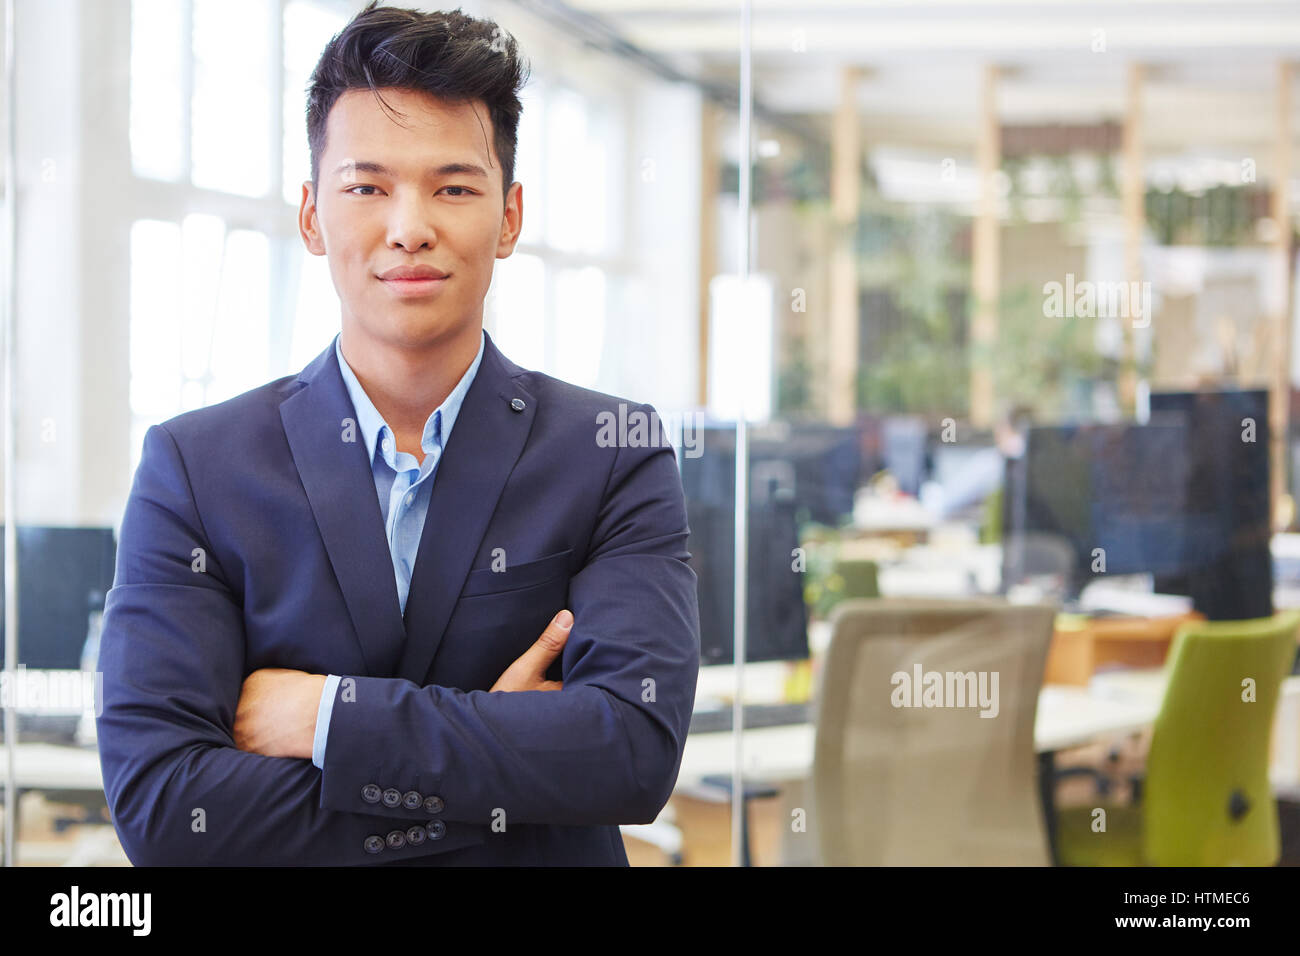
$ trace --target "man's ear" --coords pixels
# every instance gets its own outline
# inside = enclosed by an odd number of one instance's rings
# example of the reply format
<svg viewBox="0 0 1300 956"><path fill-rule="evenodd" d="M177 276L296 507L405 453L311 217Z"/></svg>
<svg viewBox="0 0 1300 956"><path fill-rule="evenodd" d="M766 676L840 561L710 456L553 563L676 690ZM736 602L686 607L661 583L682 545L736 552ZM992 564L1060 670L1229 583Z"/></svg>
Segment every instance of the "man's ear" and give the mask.
<svg viewBox="0 0 1300 956"><path fill-rule="evenodd" d="M315 190L310 180L303 181L303 193L301 198L298 222L301 236L308 251L313 255L322 256L326 254L323 237L320 231L317 211Z"/></svg>
<svg viewBox="0 0 1300 956"><path fill-rule="evenodd" d="M523 205L522 184L515 180L507 193L503 213L501 230L496 255L497 259L508 258L512 253L518 241L522 228Z"/></svg>

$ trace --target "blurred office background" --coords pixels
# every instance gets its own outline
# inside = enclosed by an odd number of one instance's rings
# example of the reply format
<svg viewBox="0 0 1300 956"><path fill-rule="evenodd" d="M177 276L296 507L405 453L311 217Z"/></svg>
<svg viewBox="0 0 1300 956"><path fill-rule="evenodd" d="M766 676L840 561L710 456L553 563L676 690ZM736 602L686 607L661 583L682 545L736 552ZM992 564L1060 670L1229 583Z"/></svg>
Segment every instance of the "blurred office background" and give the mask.
<svg viewBox="0 0 1300 956"><path fill-rule="evenodd" d="M681 0L481 0L460 5L509 29L531 61L515 171L526 195L523 235L514 255L498 262L484 324L511 360L587 387L655 404L678 445L700 591L703 663L694 722L674 797L655 824L623 828L633 865L1300 863L1300 689L1293 608L1300 608L1300 407L1294 286L1300 175L1300 9L1283 1L754 2L748 35L738 5ZM3 193L16 222L10 330L13 467L4 474L16 535L19 666L85 689L113 564L115 534L148 426L302 369L339 331L338 302L324 261L304 251L295 216L309 165L304 122L305 82L323 46L363 4L360 0L14 0L13 174ZM25 865L126 863L106 818L91 722L71 690L17 712L15 858ZM736 518L746 537L742 730L735 729ZM927 673L970 675L970 700L922 693ZM737 417L745 415L746 509L736 507ZM1251 676L1255 708L1241 708L1239 675ZM740 106L753 97L748 142Z"/></svg>

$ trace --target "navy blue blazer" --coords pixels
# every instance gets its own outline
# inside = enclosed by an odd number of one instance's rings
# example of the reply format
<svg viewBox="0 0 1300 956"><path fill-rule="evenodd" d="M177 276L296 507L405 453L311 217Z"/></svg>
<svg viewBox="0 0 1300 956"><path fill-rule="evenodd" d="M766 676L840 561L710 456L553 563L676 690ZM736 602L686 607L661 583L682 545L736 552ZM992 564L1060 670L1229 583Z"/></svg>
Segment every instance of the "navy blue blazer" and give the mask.
<svg viewBox="0 0 1300 956"><path fill-rule="evenodd" d="M373 479L354 417L332 344L304 369L211 407L188 412L149 428L121 525L115 582L107 596L100 645L104 708L96 723L107 801L123 848L136 865L567 865L628 863L617 824L652 822L673 791L693 705L700 660L696 575L688 565L686 512L675 456L662 433L626 430L621 446L599 438L602 412L624 421L655 410L522 369L503 356L490 338L435 478L403 617ZM243 679L266 666L342 675L330 722L325 766L236 750L231 732ZM565 682L562 691L487 692L564 606L576 616L566 647L547 675Z"/></svg>

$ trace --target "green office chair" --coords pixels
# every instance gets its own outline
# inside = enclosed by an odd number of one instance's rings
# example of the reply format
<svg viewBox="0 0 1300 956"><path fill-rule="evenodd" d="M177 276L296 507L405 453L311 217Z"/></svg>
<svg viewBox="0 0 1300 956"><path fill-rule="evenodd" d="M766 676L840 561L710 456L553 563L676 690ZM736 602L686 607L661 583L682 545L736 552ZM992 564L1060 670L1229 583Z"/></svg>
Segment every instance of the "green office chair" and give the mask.
<svg viewBox="0 0 1300 956"><path fill-rule="evenodd" d="M1004 486L1000 485L997 489L986 498L983 508L981 525L979 531L979 540L981 544L993 544L1002 543L1003 538L1002 517L1002 511L1005 492Z"/></svg>
<svg viewBox="0 0 1300 956"><path fill-rule="evenodd" d="M1281 685L1295 655L1300 612L1288 611L1269 618L1222 622L1190 622L1179 627L1166 664L1167 685L1150 744L1141 806L1105 806L1105 832L1094 832L1094 807L1072 808L1059 813L1057 835L1058 858L1063 865L1088 866L1272 866L1280 853L1277 805L1268 778L1270 734ZM1253 682L1253 701L1245 699Z"/></svg>
<svg viewBox="0 0 1300 956"><path fill-rule="evenodd" d="M824 618L829 618L835 607L845 600L879 597L878 574L878 564L875 560L836 557L832 562L828 573L819 588L810 584L804 593L811 613Z"/></svg>
<svg viewBox="0 0 1300 956"><path fill-rule="evenodd" d="M864 559L837 559L833 566L833 572L843 580L841 599L852 599L875 598L880 596L878 581L878 566L876 561Z"/></svg>

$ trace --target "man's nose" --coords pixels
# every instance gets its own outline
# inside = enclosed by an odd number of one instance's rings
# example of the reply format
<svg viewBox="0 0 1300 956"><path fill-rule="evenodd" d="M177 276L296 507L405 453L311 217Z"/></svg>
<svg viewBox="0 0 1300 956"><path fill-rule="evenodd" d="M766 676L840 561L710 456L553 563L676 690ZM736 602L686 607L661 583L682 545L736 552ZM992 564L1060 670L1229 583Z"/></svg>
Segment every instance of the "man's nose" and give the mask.
<svg viewBox="0 0 1300 956"><path fill-rule="evenodd" d="M431 248L436 243L437 235L433 220L432 199L408 192L392 203L388 234L389 245L399 246L410 252L423 248Z"/></svg>

